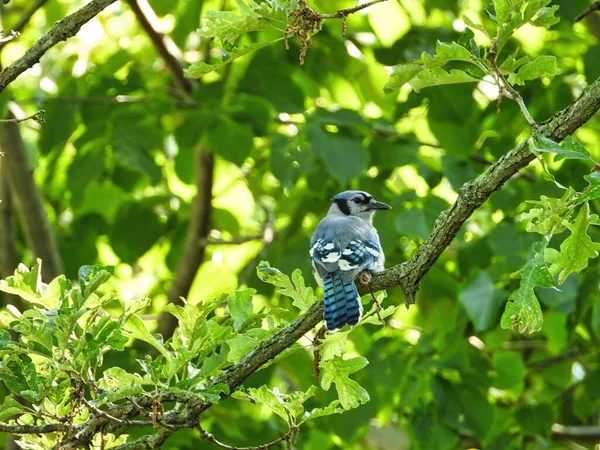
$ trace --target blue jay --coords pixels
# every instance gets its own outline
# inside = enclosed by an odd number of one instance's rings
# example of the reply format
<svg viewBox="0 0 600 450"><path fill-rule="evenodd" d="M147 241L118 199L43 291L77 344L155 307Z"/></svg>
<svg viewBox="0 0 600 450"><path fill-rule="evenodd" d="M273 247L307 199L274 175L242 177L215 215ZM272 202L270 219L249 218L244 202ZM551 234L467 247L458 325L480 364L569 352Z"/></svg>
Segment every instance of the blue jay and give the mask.
<svg viewBox="0 0 600 450"><path fill-rule="evenodd" d="M363 312L361 302L353 279L364 271L375 272L382 272L385 258L381 248L378 233L371 223L376 210L392 209L389 205L377 201L368 193L356 190L350 190L338 194L332 198L332 204L326 217L321 220L312 236L309 251L316 280L324 289L324 317L326 328L330 331L336 331L346 324L355 325L359 322Z"/></svg>

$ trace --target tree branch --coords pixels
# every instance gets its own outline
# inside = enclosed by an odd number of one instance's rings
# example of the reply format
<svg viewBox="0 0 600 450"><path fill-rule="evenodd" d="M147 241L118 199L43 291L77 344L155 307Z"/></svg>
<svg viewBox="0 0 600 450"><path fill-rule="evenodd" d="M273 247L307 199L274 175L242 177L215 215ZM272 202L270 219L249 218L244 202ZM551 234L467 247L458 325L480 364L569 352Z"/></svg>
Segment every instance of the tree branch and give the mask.
<svg viewBox="0 0 600 450"><path fill-rule="evenodd" d="M20 33L14 30L10 30L12 31L7 35L9 36L4 36L4 33L0 31L0 46L2 46L11 41L17 38L20 34Z"/></svg>
<svg viewBox="0 0 600 450"><path fill-rule="evenodd" d="M58 423L39 425L8 425L0 423L0 432L4 432L16 434L44 434L58 432L58 431L65 432L69 430L69 425L67 424Z"/></svg>
<svg viewBox="0 0 600 450"><path fill-rule="evenodd" d="M18 212L29 245L34 255L44 261L42 268L44 279L52 279L62 273L62 263L55 236L51 228L41 195L34 181L18 124L12 121L4 124L0 144L5 154L3 158L4 173L7 177L8 184Z"/></svg>
<svg viewBox="0 0 600 450"><path fill-rule="evenodd" d="M474 180L466 183L461 187L457 201L448 209L440 214L430 235L412 258L402 264L393 267L375 276L370 286L374 290L382 290L398 286L402 288L405 294L407 304L415 303L420 280L426 274L458 232L463 224L471 215L478 208L511 177L536 157L529 150L527 140L506 154L493 164L481 175ZM534 134L541 135L557 141L561 141L590 119L600 108L600 77L590 85L575 102L542 124ZM369 291L363 288L359 291L364 294Z"/></svg>
<svg viewBox="0 0 600 450"><path fill-rule="evenodd" d="M40 123L45 123L45 118L41 117L44 113L45 115L45 110L40 110L29 116L21 118L17 118L15 117L7 119L0 119L0 123L16 123L16 124L29 120L33 120Z"/></svg>
<svg viewBox="0 0 600 450"><path fill-rule="evenodd" d="M151 10L151 8L145 0L126 0L131 9L135 15L140 25L149 37L160 56L164 61L180 91L188 95L192 92L193 88L191 81L184 76L183 69L179 61L168 48L165 42L165 36L156 31L144 10ZM171 46L175 46L175 43L170 42ZM139 2L143 2L143 9Z"/></svg>
<svg viewBox="0 0 600 450"><path fill-rule="evenodd" d="M388 0L374 0L369 2L361 4L356 7L338 10L336 13L330 14L318 14L321 19L343 19L349 15L376 4L387 1Z"/></svg>
<svg viewBox="0 0 600 450"><path fill-rule="evenodd" d="M592 441L600 441L600 426L569 426L556 423L552 425L552 438L556 440L565 439Z"/></svg>
<svg viewBox="0 0 600 450"><path fill-rule="evenodd" d="M407 296L407 303L414 302L420 279L425 275L451 241L467 218L512 176L536 157L528 149L527 143L523 142L494 163L479 177L463 186L455 203L450 209L441 213L430 236L411 259L376 275L370 285L373 290L378 290L401 287ZM258 347L237 363L212 379L208 387L226 383L231 393L249 376L294 343L313 328L322 320L324 302L320 301L311 306L308 311L284 328L260 343ZM562 140L591 118L600 108L600 78L587 88L574 103L548 120L535 132L557 141ZM125 450L159 448L168 437L175 432L177 426L196 427L201 414L213 405L195 399L171 396L163 397L162 401L178 401L179 407L178 414L165 421L171 428L160 428L156 433L115 448L119 450ZM76 425L76 433L61 446L65 450L74 449L83 442L87 442L100 430L110 430L119 427L105 418L96 416L82 424ZM134 418L138 411L131 403L110 408L106 413L121 420ZM144 407L148 407L149 398L145 396L136 400ZM563 430L556 429L555 436L567 437ZM359 291L364 294L368 292L368 287L360 286Z"/></svg>
<svg viewBox="0 0 600 450"><path fill-rule="evenodd" d="M600 0L596 1L588 8L574 19L574 22L578 22L580 21L595 11L600 11Z"/></svg>
<svg viewBox="0 0 600 450"><path fill-rule="evenodd" d="M38 62L45 53L49 49L58 43L67 39L73 36L79 31L82 26L111 4L117 0L93 0L78 10L59 21L44 35L37 40L25 53L22 57L15 61L3 70L0 74L0 93L13 81L21 74Z"/></svg>

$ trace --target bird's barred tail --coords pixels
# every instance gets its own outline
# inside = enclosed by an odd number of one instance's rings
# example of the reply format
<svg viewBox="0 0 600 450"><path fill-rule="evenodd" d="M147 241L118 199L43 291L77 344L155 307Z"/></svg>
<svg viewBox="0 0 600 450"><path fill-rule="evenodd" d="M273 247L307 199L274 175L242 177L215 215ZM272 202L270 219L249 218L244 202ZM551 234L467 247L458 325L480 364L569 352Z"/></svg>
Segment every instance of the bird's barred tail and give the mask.
<svg viewBox="0 0 600 450"><path fill-rule="evenodd" d="M323 279L324 295L324 317L326 328L330 331L334 331L342 328L345 324L356 325L360 320L363 311L359 296L353 281L343 282L340 271L336 271L329 274Z"/></svg>

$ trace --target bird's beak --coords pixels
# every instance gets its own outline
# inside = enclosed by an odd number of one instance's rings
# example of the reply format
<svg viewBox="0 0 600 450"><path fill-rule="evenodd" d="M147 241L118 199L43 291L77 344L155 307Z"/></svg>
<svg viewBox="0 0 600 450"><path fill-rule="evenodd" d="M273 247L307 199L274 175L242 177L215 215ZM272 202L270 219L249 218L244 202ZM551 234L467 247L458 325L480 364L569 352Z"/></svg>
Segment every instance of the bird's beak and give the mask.
<svg viewBox="0 0 600 450"><path fill-rule="evenodd" d="M385 203L377 201L374 201L369 204L370 208L368 209L377 210L388 210L393 208L389 205Z"/></svg>

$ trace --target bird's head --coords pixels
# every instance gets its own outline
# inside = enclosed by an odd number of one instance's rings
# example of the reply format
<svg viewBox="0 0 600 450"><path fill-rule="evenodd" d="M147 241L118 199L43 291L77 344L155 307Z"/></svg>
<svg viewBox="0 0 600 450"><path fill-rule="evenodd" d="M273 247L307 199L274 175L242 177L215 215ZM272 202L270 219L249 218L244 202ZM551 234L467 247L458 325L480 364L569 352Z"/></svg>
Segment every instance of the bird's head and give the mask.
<svg viewBox="0 0 600 450"><path fill-rule="evenodd" d="M385 203L377 201L367 192L355 190L350 190L339 193L332 198L332 205L329 211L330 215L332 213L342 214L352 216L356 216L370 223L371 223L375 212L378 210L382 210L391 209L391 206Z"/></svg>

